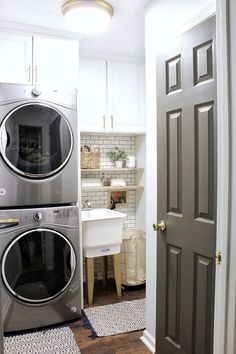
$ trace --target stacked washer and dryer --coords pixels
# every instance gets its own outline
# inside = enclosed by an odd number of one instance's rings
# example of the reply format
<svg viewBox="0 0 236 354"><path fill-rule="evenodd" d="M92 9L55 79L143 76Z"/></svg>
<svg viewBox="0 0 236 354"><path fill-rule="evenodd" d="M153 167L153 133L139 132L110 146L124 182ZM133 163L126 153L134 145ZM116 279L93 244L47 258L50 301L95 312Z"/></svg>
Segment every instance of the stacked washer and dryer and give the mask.
<svg viewBox="0 0 236 354"><path fill-rule="evenodd" d="M1 291L2 299L2 309L5 332L20 331L38 328L70 321L79 317L82 305L81 250L79 235L79 216L77 204L78 198L78 143L76 101L76 92L67 94L58 91L45 88L7 84L0 84L0 248L2 287Z"/></svg>

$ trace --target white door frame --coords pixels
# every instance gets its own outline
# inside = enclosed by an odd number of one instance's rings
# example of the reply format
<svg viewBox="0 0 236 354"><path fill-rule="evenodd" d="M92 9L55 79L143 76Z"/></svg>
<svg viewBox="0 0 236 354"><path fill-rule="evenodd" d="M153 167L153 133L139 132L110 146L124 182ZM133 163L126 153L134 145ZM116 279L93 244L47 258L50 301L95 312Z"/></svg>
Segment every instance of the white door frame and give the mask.
<svg viewBox="0 0 236 354"><path fill-rule="evenodd" d="M228 7L227 11L228 19L227 25L228 35L228 78L229 86L228 93L229 115L229 124L230 152L229 154L230 166L229 208L229 218L228 227L229 231L228 252L228 268L227 291L226 306L227 306L225 338L225 353L229 354L236 353L236 236L235 238L236 232L236 78L236 69L235 65L236 57L236 47L235 42L236 24L235 20L236 10L236 4L235 0L225 0Z"/></svg>
<svg viewBox="0 0 236 354"><path fill-rule="evenodd" d="M230 155L229 148L229 119L228 62L227 13L227 0L216 0L216 38L217 86L217 212L216 235L216 249L221 251L222 255L222 261L220 266L216 265L215 296L214 327L214 354L225 354L226 332L226 319L227 297L227 280L228 266L227 261L228 257L229 227L229 180L230 168L229 159Z"/></svg>

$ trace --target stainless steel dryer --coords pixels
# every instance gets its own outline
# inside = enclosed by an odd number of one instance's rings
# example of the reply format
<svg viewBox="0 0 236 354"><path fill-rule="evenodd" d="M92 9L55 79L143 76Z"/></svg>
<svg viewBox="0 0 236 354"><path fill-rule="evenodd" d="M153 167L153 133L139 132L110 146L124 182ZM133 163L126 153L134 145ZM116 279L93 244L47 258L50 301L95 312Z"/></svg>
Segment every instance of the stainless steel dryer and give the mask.
<svg viewBox="0 0 236 354"><path fill-rule="evenodd" d="M81 248L79 237L79 221L78 210L76 206L32 209L0 210L0 242L2 286L1 290L2 300L2 309L5 332L26 330L43 327L73 320L79 317L82 305Z"/></svg>
<svg viewBox="0 0 236 354"><path fill-rule="evenodd" d="M61 92L43 87L37 87L9 84L0 84L0 202L0 208L40 205L52 205L74 203L78 201L78 144L76 102L76 92Z"/></svg>

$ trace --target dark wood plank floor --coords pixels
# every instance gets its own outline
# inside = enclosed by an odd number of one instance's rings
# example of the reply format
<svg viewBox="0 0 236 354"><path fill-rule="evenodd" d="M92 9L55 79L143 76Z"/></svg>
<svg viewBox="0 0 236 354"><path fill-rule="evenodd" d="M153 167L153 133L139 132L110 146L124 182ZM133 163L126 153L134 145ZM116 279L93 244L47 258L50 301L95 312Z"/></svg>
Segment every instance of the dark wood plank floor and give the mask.
<svg viewBox="0 0 236 354"><path fill-rule="evenodd" d="M78 321L70 325L82 354L150 354L150 352L140 339L144 331L138 331L114 336L97 338L94 339L90 338L90 330L84 327L82 321ZM119 302L116 297L115 285L113 280L109 280L107 287L104 288L101 281L95 282L94 297L94 302L93 306L97 306ZM126 287L122 293L122 300L129 300L143 298L145 295L145 287ZM86 298L85 300L85 307L87 307Z"/></svg>

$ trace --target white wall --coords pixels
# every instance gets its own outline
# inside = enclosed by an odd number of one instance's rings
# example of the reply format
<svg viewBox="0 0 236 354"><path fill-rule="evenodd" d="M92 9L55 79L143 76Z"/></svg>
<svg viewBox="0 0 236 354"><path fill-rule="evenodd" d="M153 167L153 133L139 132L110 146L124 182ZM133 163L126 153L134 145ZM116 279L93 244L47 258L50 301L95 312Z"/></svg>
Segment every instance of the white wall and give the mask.
<svg viewBox="0 0 236 354"><path fill-rule="evenodd" d="M152 6L150 6L147 11L146 16L145 32L146 50L146 115L147 119L146 126L146 256L146 288L147 310L147 316L146 329L144 332L142 339L147 346L154 352L155 348L155 332L156 310L156 234L152 229L152 224L156 222L157 209L156 206L157 182L156 151L156 101L155 94L156 90L155 73L155 50L153 44L153 28L155 21L155 13Z"/></svg>

